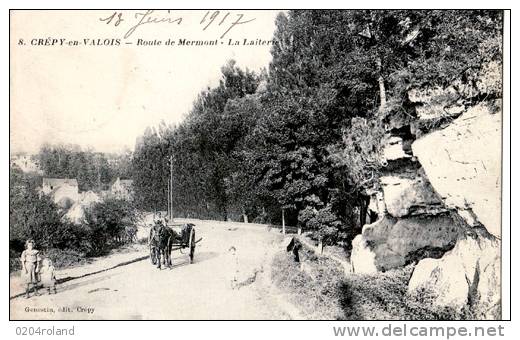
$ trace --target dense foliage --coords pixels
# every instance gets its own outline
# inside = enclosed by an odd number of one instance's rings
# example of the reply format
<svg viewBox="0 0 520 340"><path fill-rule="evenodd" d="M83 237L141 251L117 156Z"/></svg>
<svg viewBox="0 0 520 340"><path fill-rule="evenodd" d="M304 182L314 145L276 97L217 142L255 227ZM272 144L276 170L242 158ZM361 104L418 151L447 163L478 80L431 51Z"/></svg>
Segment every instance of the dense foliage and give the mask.
<svg viewBox="0 0 520 340"><path fill-rule="evenodd" d="M37 182L32 175L24 174L20 170L12 168L10 172L10 203L9 207L10 237L10 241L15 243L20 247L26 239L31 238L37 240L39 246L44 247L56 247L62 245L65 240L70 239L71 243L75 238L74 233L74 227L66 223L62 223L62 215L57 206L50 198L37 192Z"/></svg>
<svg viewBox="0 0 520 340"><path fill-rule="evenodd" d="M38 189L41 178L33 174L27 174L16 168L10 168L9 216L10 256L13 260L11 269L17 269L20 263L17 259L24 247L24 242L28 239L33 239L38 249L42 250L46 255L51 254L58 256L56 264L60 265L65 260L73 255L75 261L86 256L97 256L129 240L126 235L127 228L135 225L135 210L132 204L124 200L109 199L93 205L87 212L86 217L87 222L79 225L71 223L64 218L65 210L58 207L49 196L41 194ZM65 254L63 260L56 254Z"/></svg>
<svg viewBox="0 0 520 340"><path fill-rule="evenodd" d="M319 257L312 253L302 252L305 257L305 270L286 253L279 253L273 260L271 276L275 285L287 294L288 298L294 303L302 307L302 312L308 319L331 320L471 320L478 319L476 311L470 308L458 309L450 306L446 307L440 306L434 303L434 293L426 290L413 295L408 293L408 283L414 269L414 264L374 275L364 274L353 274L346 275L337 262L325 257Z"/></svg>
<svg viewBox="0 0 520 340"><path fill-rule="evenodd" d="M134 226L136 221L136 212L133 205L126 200L114 199L107 199L101 202L96 203L86 212L86 223L84 227L88 230L88 250L90 255L96 255L101 254L112 248L116 247L127 241L126 229Z"/></svg>
<svg viewBox="0 0 520 340"><path fill-rule="evenodd" d="M220 219L246 219L280 224L282 208L288 224L297 224L315 231L315 235L325 240L349 239L364 222L363 213L367 203L365 189L371 185L384 165L380 160L381 141L391 122L397 120L412 121L418 118L408 96L409 89L457 84L458 95L469 102L480 99L480 92L467 90L478 87L478 75L488 62L501 62L502 14L498 11L397 11L294 11L277 16L272 59L268 69L258 74L238 68L233 61L223 67L219 85L200 94L183 123L178 126L161 125L156 129L148 128L137 144L133 161L133 176L140 205L146 209L166 209L170 162L173 162L173 199L176 215Z"/></svg>
<svg viewBox="0 0 520 340"><path fill-rule="evenodd" d="M127 178L131 175L131 153L127 151L120 154L114 155L95 152L90 150L82 150L80 147L72 145L55 145L57 146L43 145L37 156L44 177L59 178L72 178L77 179L80 191L107 189L110 182L118 177ZM113 162L110 165L108 157Z"/></svg>

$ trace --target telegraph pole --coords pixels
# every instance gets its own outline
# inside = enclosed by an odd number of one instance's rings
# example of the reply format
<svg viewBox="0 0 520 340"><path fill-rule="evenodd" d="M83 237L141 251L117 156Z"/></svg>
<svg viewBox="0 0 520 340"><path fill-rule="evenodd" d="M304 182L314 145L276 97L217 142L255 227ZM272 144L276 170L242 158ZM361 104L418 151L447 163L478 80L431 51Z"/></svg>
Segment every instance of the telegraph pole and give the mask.
<svg viewBox="0 0 520 340"><path fill-rule="evenodd" d="M286 233L285 222L285 210L286 209L282 208L282 232L285 236Z"/></svg>
<svg viewBox="0 0 520 340"><path fill-rule="evenodd" d="M171 215L170 209L171 207L170 197L171 199L170 192L170 180L168 180L167 189L168 187L167 194L168 195L167 200L168 204L167 209L167 215L169 219Z"/></svg>
<svg viewBox="0 0 520 340"><path fill-rule="evenodd" d="M170 221L173 220L173 178L173 155L171 155L170 158L170 191L169 195L170 195L169 199L170 203Z"/></svg>

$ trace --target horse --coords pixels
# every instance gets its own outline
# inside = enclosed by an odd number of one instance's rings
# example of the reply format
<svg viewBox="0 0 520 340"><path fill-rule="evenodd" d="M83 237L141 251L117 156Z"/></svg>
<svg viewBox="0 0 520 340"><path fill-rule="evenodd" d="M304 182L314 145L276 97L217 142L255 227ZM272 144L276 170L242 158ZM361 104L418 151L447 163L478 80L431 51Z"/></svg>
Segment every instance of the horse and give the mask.
<svg viewBox="0 0 520 340"><path fill-rule="evenodd" d="M161 258L162 260L162 264L171 268L172 264L171 255L173 244L180 245L180 249L190 246L190 263L193 263L194 243L192 246L191 242L194 242L194 224L190 223L183 224L179 233L164 225L160 220L151 228L149 237L150 253L152 263L160 269L161 267Z"/></svg>
<svg viewBox="0 0 520 340"><path fill-rule="evenodd" d="M161 223L157 223L151 228L150 232L149 241L151 250L152 262L154 264L156 264L158 269L161 269L161 264L163 264L171 269L172 263L171 258L171 254L173 242L175 238L175 232L169 227L165 226Z"/></svg>

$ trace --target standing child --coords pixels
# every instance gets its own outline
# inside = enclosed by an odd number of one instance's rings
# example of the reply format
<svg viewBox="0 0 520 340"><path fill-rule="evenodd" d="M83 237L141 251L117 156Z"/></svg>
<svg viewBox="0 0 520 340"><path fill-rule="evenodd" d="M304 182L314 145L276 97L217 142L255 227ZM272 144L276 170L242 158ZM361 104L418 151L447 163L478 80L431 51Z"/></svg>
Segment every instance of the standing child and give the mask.
<svg viewBox="0 0 520 340"><path fill-rule="evenodd" d="M238 285L238 277L239 273L238 264L238 259L237 250L235 246L231 246L228 250L228 263L230 275L229 276L231 289L234 289L239 288Z"/></svg>
<svg viewBox="0 0 520 340"><path fill-rule="evenodd" d="M22 252L21 257L22 268L21 275L23 280L26 285L26 293L25 297L29 299L29 296L31 285L34 289L34 296L40 295L37 288L38 281L37 274L39 270L40 255L38 250L34 249L34 241L30 239L25 242L25 250Z"/></svg>
<svg viewBox="0 0 520 340"><path fill-rule="evenodd" d="M51 293L51 289L53 290L55 295L57 293L56 288L56 284L55 269L53 265L51 260L47 258L46 258L42 260L42 266L40 270L40 279L44 288L47 288L49 296Z"/></svg>

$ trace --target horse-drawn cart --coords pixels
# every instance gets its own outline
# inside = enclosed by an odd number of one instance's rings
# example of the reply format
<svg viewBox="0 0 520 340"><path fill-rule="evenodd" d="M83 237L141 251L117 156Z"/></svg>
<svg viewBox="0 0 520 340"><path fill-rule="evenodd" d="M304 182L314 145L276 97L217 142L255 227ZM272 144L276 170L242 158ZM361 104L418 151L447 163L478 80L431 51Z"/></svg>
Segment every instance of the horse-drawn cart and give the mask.
<svg viewBox="0 0 520 340"><path fill-rule="evenodd" d="M162 264L171 268L172 264L171 257L171 251L179 250L182 254L184 249L188 249L189 252L190 264L193 263L194 259L196 244L202 240L202 238L196 239L196 234L195 225L190 223L186 223L182 224L170 224L167 226L161 225L163 224L153 226L150 232L149 244L150 252L150 257L152 264L160 268Z"/></svg>

